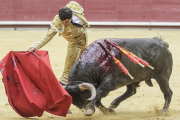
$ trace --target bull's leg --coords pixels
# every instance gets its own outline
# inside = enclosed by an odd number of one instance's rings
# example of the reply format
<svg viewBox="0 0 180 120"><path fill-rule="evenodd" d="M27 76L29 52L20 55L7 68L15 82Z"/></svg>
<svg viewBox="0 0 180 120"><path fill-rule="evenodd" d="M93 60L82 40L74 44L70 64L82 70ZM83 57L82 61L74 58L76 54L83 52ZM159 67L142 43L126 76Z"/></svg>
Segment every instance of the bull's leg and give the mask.
<svg viewBox="0 0 180 120"><path fill-rule="evenodd" d="M95 105L95 106L101 110L104 114L115 114L115 111L113 109L107 108L102 105L101 101L97 101Z"/></svg>
<svg viewBox="0 0 180 120"><path fill-rule="evenodd" d="M84 115L89 116L94 114L95 110L94 106L95 106L96 103L96 106L102 107L103 108L99 110L102 110L103 113L108 114L106 113L111 114L112 111L113 113L115 112L109 109L108 111L108 108L106 108L102 105L100 101L101 101L102 98L108 95L108 94L112 89L111 80L110 82L111 78L110 76L102 80L103 82L97 87L96 92L96 98L89 103L86 107L86 109L84 113ZM103 109L104 107L104 111Z"/></svg>
<svg viewBox="0 0 180 120"><path fill-rule="evenodd" d="M84 115L89 116L93 115L95 111L94 105L98 108L105 114L115 114L115 111L113 109L104 107L101 102L102 94L104 96L106 92L106 95L110 92L108 90L108 93L105 91L104 92L101 90L97 90L97 94L95 99L89 103L86 107L86 110L84 111ZM104 93L101 93L102 92Z"/></svg>
<svg viewBox="0 0 180 120"><path fill-rule="evenodd" d="M145 80L145 82L148 86L153 87L153 85L151 79L147 79L149 80Z"/></svg>
<svg viewBox="0 0 180 120"><path fill-rule="evenodd" d="M168 81L165 77L161 77L161 78L156 79L157 83L159 84L160 88L164 95L165 103L163 109L161 111L162 114L165 114L167 111L169 107L171 100L173 92L172 91L169 86L169 82Z"/></svg>
<svg viewBox="0 0 180 120"><path fill-rule="evenodd" d="M121 102L126 99L135 94L136 92L136 86L133 84L129 84L128 86L127 84L127 89L125 93L122 95L116 98L111 104L109 108L116 108L120 103Z"/></svg>

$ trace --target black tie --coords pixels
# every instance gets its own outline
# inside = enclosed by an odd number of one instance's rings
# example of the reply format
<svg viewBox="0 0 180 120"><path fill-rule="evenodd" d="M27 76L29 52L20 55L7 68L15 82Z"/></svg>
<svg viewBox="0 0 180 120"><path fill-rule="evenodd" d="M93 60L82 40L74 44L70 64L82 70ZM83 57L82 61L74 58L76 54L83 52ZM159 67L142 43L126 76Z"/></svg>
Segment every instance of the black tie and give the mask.
<svg viewBox="0 0 180 120"><path fill-rule="evenodd" d="M76 26L79 27L83 27L83 26L77 23L73 22L73 20L71 20L71 23Z"/></svg>

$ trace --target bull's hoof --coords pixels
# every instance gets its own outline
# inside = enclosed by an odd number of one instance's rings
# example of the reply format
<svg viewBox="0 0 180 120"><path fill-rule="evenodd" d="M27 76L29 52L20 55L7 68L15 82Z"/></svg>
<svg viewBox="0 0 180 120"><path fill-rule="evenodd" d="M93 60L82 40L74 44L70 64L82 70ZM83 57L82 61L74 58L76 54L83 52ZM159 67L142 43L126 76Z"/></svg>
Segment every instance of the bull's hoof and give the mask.
<svg viewBox="0 0 180 120"><path fill-rule="evenodd" d="M112 105L112 104L108 107L112 109L113 109L117 107L117 105Z"/></svg>
<svg viewBox="0 0 180 120"><path fill-rule="evenodd" d="M115 115L116 113L113 109L107 108L107 112L104 113L110 115Z"/></svg>
<svg viewBox="0 0 180 120"><path fill-rule="evenodd" d="M161 111L160 109L160 114L162 115L166 115L167 114L167 110L166 109L162 109Z"/></svg>
<svg viewBox="0 0 180 120"><path fill-rule="evenodd" d="M84 115L87 116L92 116L94 114L94 110L88 109L87 108L84 112Z"/></svg>

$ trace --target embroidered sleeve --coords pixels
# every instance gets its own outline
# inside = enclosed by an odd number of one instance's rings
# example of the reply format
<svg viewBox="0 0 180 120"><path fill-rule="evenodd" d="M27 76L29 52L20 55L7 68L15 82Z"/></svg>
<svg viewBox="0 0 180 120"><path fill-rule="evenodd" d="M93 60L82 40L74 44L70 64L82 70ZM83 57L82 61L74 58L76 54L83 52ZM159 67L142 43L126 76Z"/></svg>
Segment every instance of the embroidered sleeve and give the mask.
<svg viewBox="0 0 180 120"><path fill-rule="evenodd" d="M49 30L44 37L43 36L41 40L36 42L32 47L35 47L37 50L44 46L46 44L53 38L56 33L60 33L59 34L63 32L64 31L64 27L61 21L62 20L60 20L58 15L56 15L50 25L51 25L51 29L49 29Z"/></svg>
<svg viewBox="0 0 180 120"><path fill-rule="evenodd" d="M34 47L38 50L50 41L54 36L54 34L55 36L57 32L54 28L50 27L52 28L50 29L49 30L45 35L46 36L42 37L43 38L39 41L35 42L35 44L31 47Z"/></svg>

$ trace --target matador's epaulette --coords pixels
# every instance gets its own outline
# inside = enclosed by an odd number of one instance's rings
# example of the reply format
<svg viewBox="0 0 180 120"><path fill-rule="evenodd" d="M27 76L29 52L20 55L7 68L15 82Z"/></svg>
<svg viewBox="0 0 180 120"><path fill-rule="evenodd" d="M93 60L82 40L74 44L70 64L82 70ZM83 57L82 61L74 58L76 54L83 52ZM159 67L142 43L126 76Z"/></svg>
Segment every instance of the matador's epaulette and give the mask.
<svg viewBox="0 0 180 120"><path fill-rule="evenodd" d="M64 26L59 17L59 15L56 15L51 23L51 27L55 29L58 33L62 33L64 30Z"/></svg>

